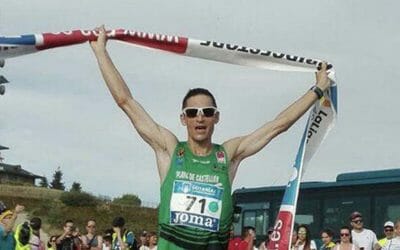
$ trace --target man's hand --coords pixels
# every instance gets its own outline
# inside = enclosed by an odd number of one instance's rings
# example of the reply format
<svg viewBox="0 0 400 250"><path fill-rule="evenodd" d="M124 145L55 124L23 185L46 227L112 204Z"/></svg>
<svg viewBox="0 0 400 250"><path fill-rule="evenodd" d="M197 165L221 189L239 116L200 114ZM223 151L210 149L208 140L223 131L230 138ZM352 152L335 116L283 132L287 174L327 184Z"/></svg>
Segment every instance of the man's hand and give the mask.
<svg viewBox="0 0 400 250"><path fill-rule="evenodd" d="M24 210L24 206L20 205L17 204L14 211L16 214L19 214L23 212Z"/></svg>
<svg viewBox="0 0 400 250"><path fill-rule="evenodd" d="M327 70L327 66L326 62L322 62L321 64L321 68L316 74L316 86L320 88L323 92L324 91L330 86L330 80L328 77Z"/></svg>
<svg viewBox="0 0 400 250"><path fill-rule="evenodd" d="M95 30L99 33L97 40L98 41L91 41L90 43L91 47L95 54L97 53L104 52L106 49L107 38L106 31L104 25L100 25L102 26L96 28Z"/></svg>
<svg viewBox="0 0 400 250"><path fill-rule="evenodd" d="M122 230L118 227L113 227L114 232L118 235L120 235L121 231Z"/></svg>

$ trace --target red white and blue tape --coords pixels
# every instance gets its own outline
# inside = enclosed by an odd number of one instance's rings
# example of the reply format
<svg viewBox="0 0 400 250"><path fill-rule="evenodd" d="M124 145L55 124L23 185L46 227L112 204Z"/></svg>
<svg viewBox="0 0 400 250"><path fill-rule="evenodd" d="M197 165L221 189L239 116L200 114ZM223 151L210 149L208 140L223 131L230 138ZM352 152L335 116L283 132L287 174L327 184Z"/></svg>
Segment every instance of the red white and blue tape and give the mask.
<svg viewBox="0 0 400 250"><path fill-rule="evenodd" d="M264 50L232 44L209 41L204 41L178 36L172 36L121 29L107 31L108 39L122 42L141 47L179 54L186 56L234 64L261 68L273 70L311 72L316 72L321 60ZM289 250L291 235L293 228L300 182L305 167L333 126L336 119L337 109L337 86L335 80L333 65L328 64L329 73L332 83L329 89L324 93L324 97L316 102L310 113L300 144L292 171L294 172L288 183L279 213L275 223L274 231L268 249ZM93 30L74 30L65 32L24 35L12 37L0 36L0 60L37 52L43 50L83 43L97 39L98 33Z"/></svg>

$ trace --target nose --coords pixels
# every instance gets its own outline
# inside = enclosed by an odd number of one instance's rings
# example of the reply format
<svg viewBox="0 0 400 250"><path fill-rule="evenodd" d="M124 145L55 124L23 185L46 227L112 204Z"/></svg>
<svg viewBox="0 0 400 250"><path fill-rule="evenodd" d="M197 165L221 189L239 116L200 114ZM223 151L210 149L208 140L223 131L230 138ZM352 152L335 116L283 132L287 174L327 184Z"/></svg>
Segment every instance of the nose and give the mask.
<svg viewBox="0 0 400 250"><path fill-rule="evenodd" d="M201 112L202 113L198 113L196 117L196 120L199 121L203 121L204 119L204 114Z"/></svg>

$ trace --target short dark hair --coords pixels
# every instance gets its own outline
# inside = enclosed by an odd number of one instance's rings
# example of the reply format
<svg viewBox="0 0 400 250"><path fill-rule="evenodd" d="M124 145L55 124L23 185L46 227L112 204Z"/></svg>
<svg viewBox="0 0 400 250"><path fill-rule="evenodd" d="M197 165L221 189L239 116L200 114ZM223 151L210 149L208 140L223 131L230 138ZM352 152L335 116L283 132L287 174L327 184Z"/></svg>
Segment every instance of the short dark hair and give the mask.
<svg viewBox="0 0 400 250"><path fill-rule="evenodd" d="M182 109L184 109L185 108L187 104L187 100L191 97L198 95L204 95L208 96L212 99L212 103L216 108L217 106L216 101L214 97L210 91L206 89L202 88L196 88L192 89L188 89L190 90L188 91L183 99L182 105Z"/></svg>
<svg viewBox="0 0 400 250"><path fill-rule="evenodd" d="M113 229L107 229L104 231L103 238L103 239L111 242L112 240L112 236L114 232Z"/></svg>
<svg viewBox="0 0 400 250"><path fill-rule="evenodd" d="M114 227L118 227L122 228L125 224L125 221L123 217L119 216L117 217L115 217L112 222L112 226Z"/></svg>
<svg viewBox="0 0 400 250"><path fill-rule="evenodd" d="M350 231L348 232L351 232L351 228L349 226L345 225L341 227L340 230L344 230L343 229Z"/></svg>
<svg viewBox="0 0 400 250"><path fill-rule="evenodd" d="M30 225L33 230L39 230L41 227L42 222L40 218L38 217L33 217L30 221Z"/></svg>
<svg viewBox="0 0 400 250"><path fill-rule="evenodd" d="M150 237L155 236L157 236L157 233L154 231L150 231L152 232L149 232L146 236L150 238Z"/></svg>
<svg viewBox="0 0 400 250"><path fill-rule="evenodd" d="M74 223L73 220L69 219L68 219L64 221L64 225L65 227L67 223Z"/></svg>
<svg viewBox="0 0 400 250"><path fill-rule="evenodd" d="M249 235L249 231L251 230L255 231L255 228L251 226L246 226L244 227L243 227L241 236L242 236L243 239Z"/></svg>
<svg viewBox="0 0 400 250"><path fill-rule="evenodd" d="M329 229L330 228L326 228L321 231L321 236L324 232L325 233L330 237L333 237L334 235L334 234L333 230Z"/></svg>

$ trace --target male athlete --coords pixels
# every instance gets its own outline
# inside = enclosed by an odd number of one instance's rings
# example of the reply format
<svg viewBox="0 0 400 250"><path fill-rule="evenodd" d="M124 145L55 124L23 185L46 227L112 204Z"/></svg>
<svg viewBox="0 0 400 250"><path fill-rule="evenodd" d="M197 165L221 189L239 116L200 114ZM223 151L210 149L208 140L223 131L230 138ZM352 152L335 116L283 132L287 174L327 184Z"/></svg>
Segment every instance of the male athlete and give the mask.
<svg viewBox="0 0 400 250"><path fill-rule="evenodd" d="M114 65L106 49L106 32L103 26L99 28L100 33L97 41L91 42L91 46L97 59L103 77L116 103L128 116L138 133L151 147L155 152L161 187L161 203L159 209L159 237L158 249L165 250L179 250L183 249L194 250L219 250L226 249L229 237L229 233L232 217L231 186L237 171L238 167L242 160L258 152L264 147L275 137L289 128L321 97L330 84L326 71L326 63L322 64L321 70L316 74L317 85L279 114L276 118L249 134L231 139L220 145L212 143L212 136L215 124L220 120L216 102L213 96L208 90L200 88L192 89L187 93L183 100L180 121L187 129L187 141L180 142L172 132L155 122L140 104L135 100L124 80Z"/></svg>

